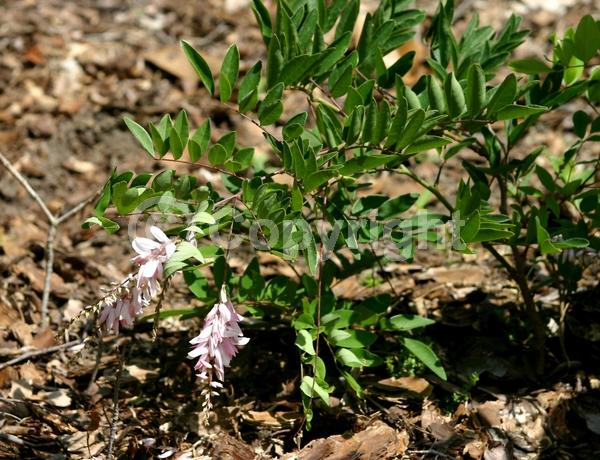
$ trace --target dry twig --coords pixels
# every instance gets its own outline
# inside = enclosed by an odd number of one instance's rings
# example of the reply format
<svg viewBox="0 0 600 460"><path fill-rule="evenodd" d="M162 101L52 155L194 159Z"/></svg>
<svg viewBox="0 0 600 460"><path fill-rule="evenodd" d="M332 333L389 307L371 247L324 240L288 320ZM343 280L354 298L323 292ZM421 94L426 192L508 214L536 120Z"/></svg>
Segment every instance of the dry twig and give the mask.
<svg viewBox="0 0 600 460"><path fill-rule="evenodd" d="M38 205L46 216L49 226L47 236L45 266L45 274L42 298L42 303L40 308L41 326L45 328L48 324L48 307L51 283L51 277L53 272L54 256L54 242L58 226L81 210L100 193L97 192L85 199L69 210L60 215L54 215L48 208L40 196L27 180L4 155L0 151L0 162L23 187L32 198Z"/></svg>
<svg viewBox="0 0 600 460"><path fill-rule="evenodd" d="M51 347L42 349L37 349L29 350L31 349L22 350L22 354L10 360L0 364L0 370L31 358L42 355L77 346L82 344L83 342L79 340L74 340L69 342Z"/></svg>

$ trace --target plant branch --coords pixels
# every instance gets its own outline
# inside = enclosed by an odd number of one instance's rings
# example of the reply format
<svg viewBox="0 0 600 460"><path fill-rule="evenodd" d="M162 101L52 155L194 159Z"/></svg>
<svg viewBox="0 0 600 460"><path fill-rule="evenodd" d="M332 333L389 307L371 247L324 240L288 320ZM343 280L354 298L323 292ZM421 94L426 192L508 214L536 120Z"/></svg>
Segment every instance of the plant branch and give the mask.
<svg viewBox="0 0 600 460"><path fill-rule="evenodd" d="M36 202L46 216L49 223L53 224L56 220L55 216L52 214L40 196L33 188L27 180L13 165L3 154L4 153L0 152L0 161L3 165L15 178L23 187L27 192Z"/></svg>
<svg viewBox="0 0 600 460"><path fill-rule="evenodd" d="M413 180L432 193L444 206L450 213L454 212L454 207L450 203L436 187L428 183L416 175L412 172L405 166L401 165L398 170L387 169L385 170L396 172L399 174L405 175Z"/></svg>
<svg viewBox="0 0 600 460"><path fill-rule="evenodd" d="M44 328L48 326L48 306L51 288L51 278L53 273L54 253L54 243L58 226L81 210L100 193L100 190L88 197L72 208L61 215L54 215L48 208L40 196L27 180L0 151L0 161L3 165L23 187L32 198L38 205L46 216L49 226L47 234L45 262L45 269L44 284L42 296L42 301L40 309L41 327Z"/></svg>

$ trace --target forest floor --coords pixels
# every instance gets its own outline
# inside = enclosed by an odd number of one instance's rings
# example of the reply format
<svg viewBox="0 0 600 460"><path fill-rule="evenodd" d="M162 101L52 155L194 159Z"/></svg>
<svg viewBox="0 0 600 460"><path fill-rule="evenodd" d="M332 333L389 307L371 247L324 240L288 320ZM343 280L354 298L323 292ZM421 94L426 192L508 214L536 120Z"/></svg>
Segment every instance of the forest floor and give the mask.
<svg viewBox="0 0 600 460"><path fill-rule="evenodd" d="M447 383L426 372L389 378L385 370L362 375L367 391L364 401L335 400L330 409L318 411L311 431L301 431L302 411L298 387L299 360L290 327L250 329L252 345L241 352L227 376L227 386L207 427L198 418L202 400L187 353L189 340L201 324L169 317L161 322L157 340L152 340L152 322L141 322L132 330L73 348L56 339L58 326L98 300L104 287L123 278L130 269L130 241L122 234L108 236L102 231L81 229L81 222L93 212L91 203L58 227L49 311L50 327L40 327L47 220L31 197L5 169L0 168L0 458L104 458L113 431L114 453L122 458L308 459L467 458L477 459L598 458L600 447L600 297L596 274L588 274L573 302L564 333L567 359L556 335L547 340L547 369L542 379L533 374L529 357L515 338L519 292L488 256L420 251L413 263L394 263L383 276L389 281L375 287L358 276L337 287L348 298L360 299L375 289L402 297L408 308L438 320L428 331L449 371ZM0 150L41 196L52 213L60 214L93 198L113 169L151 171L167 167L146 157L122 123L125 115L145 124L185 108L194 126L210 116L216 125L213 138L235 127L240 145L251 145L268 157L268 148L257 128L224 109L198 88L197 78L180 51L178 40L187 38L217 70L228 45L235 42L240 48L242 73L266 53L247 0L43 0L0 1ZM522 15L533 36L518 51L519 58L547 53L550 34L576 24L583 14L600 11L598 3L569 0L470 0L458 2L459 30L476 10L482 23L499 27L511 12ZM570 121L573 107L552 118L520 148L545 145L551 153L562 151L572 137ZM373 187L389 193L423 192L410 184L382 177ZM187 308L191 304L184 285L174 286L164 308ZM558 316L557 291L549 286L538 297L549 318ZM220 177L201 168L177 165L177 169L219 186ZM260 262L265 273L276 274L286 266L266 256ZM451 164L443 180L456 183L464 172ZM65 335L68 343L90 331L90 323ZM242 270L247 258L233 254L231 265ZM436 3L427 0L417 5L432 13ZM426 163L415 165L423 175L432 174ZM402 357L388 364L388 369L405 365Z"/></svg>

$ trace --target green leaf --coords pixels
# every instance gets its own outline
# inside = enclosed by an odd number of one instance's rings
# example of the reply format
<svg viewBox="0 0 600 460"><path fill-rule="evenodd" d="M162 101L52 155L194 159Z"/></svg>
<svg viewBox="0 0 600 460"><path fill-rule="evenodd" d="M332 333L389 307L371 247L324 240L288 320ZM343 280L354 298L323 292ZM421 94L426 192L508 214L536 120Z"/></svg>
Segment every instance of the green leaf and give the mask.
<svg viewBox="0 0 600 460"><path fill-rule="evenodd" d="M239 60L240 58L237 46L233 43L228 50L224 58L221 68L219 78L219 89L221 102L227 102L231 97L239 72Z"/></svg>
<svg viewBox="0 0 600 460"><path fill-rule="evenodd" d="M313 339L310 333L307 329L303 329L298 331L297 330L297 334L295 344L299 349L312 356L316 354L313 344Z"/></svg>
<svg viewBox="0 0 600 460"><path fill-rule="evenodd" d="M407 331L428 326L436 322L432 319L416 315L399 314L389 318L389 324L392 329L402 331Z"/></svg>
<svg viewBox="0 0 600 460"><path fill-rule="evenodd" d="M335 31L335 35L334 39L337 39L345 34L354 30L355 23L356 23L360 8L360 0L350 0L350 4L346 6L343 10L339 21Z"/></svg>
<svg viewBox="0 0 600 460"><path fill-rule="evenodd" d="M304 199L302 193L298 187L294 186L292 189L291 198L291 203L292 209L294 212L298 212L302 210L304 203Z"/></svg>
<svg viewBox="0 0 600 460"><path fill-rule="evenodd" d="M517 95L517 82L514 74L509 74L496 90L487 105L487 114L493 114L503 108L512 103L515 99Z"/></svg>
<svg viewBox="0 0 600 460"><path fill-rule="evenodd" d="M251 7L260 28L261 33L264 42L267 47L269 46L269 43L272 36L272 24L270 16L268 10L262 1L263 0L252 0L252 5Z"/></svg>
<svg viewBox="0 0 600 460"><path fill-rule="evenodd" d="M452 139L445 138L438 136L429 135L425 135L411 143L403 152L404 155L409 155L427 150L439 148L444 146L452 142Z"/></svg>
<svg viewBox="0 0 600 460"><path fill-rule="evenodd" d="M580 111L575 112L572 117L573 121L574 131L576 135L580 138L584 138L587 131L587 127L589 122L589 117L584 111L578 110Z"/></svg>
<svg viewBox="0 0 600 460"><path fill-rule="evenodd" d="M344 104L344 112L348 113L352 113L356 107L363 105L363 100L359 92L353 87L349 87Z"/></svg>
<svg viewBox="0 0 600 460"><path fill-rule="evenodd" d="M323 387L316 381L310 376L304 376L301 382L300 388L302 392L306 395L311 398L318 396L322 399L325 404L329 406L330 404L329 394L326 388Z"/></svg>
<svg viewBox="0 0 600 460"><path fill-rule="evenodd" d="M438 80L434 76L430 76L428 80L428 86L427 88L430 105L431 108L440 112L441 113L445 113L447 109L443 90Z"/></svg>
<svg viewBox="0 0 600 460"><path fill-rule="evenodd" d="M536 217L536 233L537 241L540 247L542 254L556 254L562 252L552 241L550 235L546 229L542 225L539 217Z"/></svg>
<svg viewBox="0 0 600 460"><path fill-rule="evenodd" d="M369 212L380 207L387 199L387 195L367 195L369 196L364 196L355 201L352 207L351 211L353 215L361 215Z"/></svg>
<svg viewBox="0 0 600 460"><path fill-rule="evenodd" d="M413 62L416 52L414 51L410 51L400 57L395 63L386 70L385 74L380 77L378 81L379 85L385 88L389 88L393 85L395 80L397 76L402 76L409 72L413 66Z"/></svg>
<svg viewBox="0 0 600 460"><path fill-rule="evenodd" d="M165 191L172 187L175 172L172 168L167 170L163 171L154 177L152 184L152 189L158 192Z"/></svg>
<svg viewBox="0 0 600 460"><path fill-rule="evenodd" d="M425 120L425 112L421 109L417 109L413 114L408 123L405 129L396 146L397 149L401 149L405 147L409 144L415 139L422 127L423 123Z"/></svg>
<svg viewBox="0 0 600 460"><path fill-rule="evenodd" d="M208 153L208 159L211 165L215 166L222 165L226 160L228 156L227 152L223 145L217 143L213 145L210 149Z"/></svg>
<svg viewBox="0 0 600 460"><path fill-rule="evenodd" d="M552 69L539 59L531 58L529 59L522 59L513 61L509 63L509 66L512 70L530 75L542 74L547 73Z"/></svg>
<svg viewBox="0 0 600 460"><path fill-rule="evenodd" d="M362 330L334 329L328 334L328 339L334 346L351 349L368 347L374 343L378 336L373 332Z"/></svg>
<svg viewBox="0 0 600 460"><path fill-rule="evenodd" d="M568 66L564 69L564 80L566 85L570 85L580 79L583 74L584 70L584 64L581 60L574 56L573 56L569 62Z"/></svg>
<svg viewBox="0 0 600 460"><path fill-rule="evenodd" d="M372 134L370 138L370 143L373 145L377 145L383 140L386 135L388 130L388 126L390 119L390 108L388 103L383 99L379 104L375 126Z"/></svg>
<svg viewBox="0 0 600 460"><path fill-rule="evenodd" d="M304 188L306 193L310 193L320 187L327 182L332 178L338 175L338 172L335 170L326 169L324 170L316 171L310 174L304 181Z"/></svg>
<svg viewBox="0 0 600 460"><path fill-rule="evenodd" d="M297 83L302 82L310 72L312 66L320 59L320 55L316 54L311 55L309 54L304 54L294 57L291 61L286 64L282 77L283 83L287 86Z"/></svg>
<svg viewBox="0 0 600 460"><path fill-rule="evenodd" d="M170 129L169 137L169 141L171 148L172 155L175 160L179 159L182 155L183 151L183 143L175 127Z"/></svg>
<svg viewBox="0 0 600 460"><path fill-rule="evenodd" d="M301 232L305 258L308 266L310 274L315 278L318 274L319 256L317 252L316 242L310 225L305 219L298 219L296 223L299 230Z"/></svg>
<svg viewBox="0 0 600 460"><path fill-rule="evenodd" d="M120 227L118 223L111 220L107 218L100 216L94 216L86 219L82 225L82 228L87 229L94 225L98 225L102 227L107 233L112 234L116 233Z"/></svg>
<svg viewBox="0 0 600 460"><path fill-rule="evenodd" d="M258 86L260 82L260 76L262 68L262 62L258 60L247 72L241 81L238 96L238 103L240 112L244 113L254 109L258 101Z"/></svg>
<svg viewBox="0 0 600 460"><path fill-rule="evenodd" d="M170 129L173 125L171 118L169 114L165 114L161 119L158 125L157 129L162 139L167 139Z"/></svg>
<svg viewBox="0 0 600 460"><path fill-rule="evenodd" d="M335 68L329 78L328 83L332 97L336 98L342 96L346 94L352 82L353 72L353 66L350 64L346 64L343 69L339 75L335 75L336 78L334 78L334 74Z"/></svg>
<svg viewBox="0 0 600 460"><path fill-rule="evenodd" d="M395 217L409 209L419 198L419 193L408 193L389 199L382 204L379 208L377 216L378 220L384 220Z"/></svg>
<svg viewBox="0 0 600 460"><path fill-rule="evenodd" d="M161 158L165 155L169 148L169 144L168 139L164 139L158 128L151 122L149 125L150 130L150 134L155 148Z"/></svg>
<svg viewBox="0 0 600 460"><path fill-rule="evenodd" d="M467 76L467 84L466 101L469 116L476 117L483 109L485 105L486 95L486 82L485 75L482 69L479 65L474 65L469 68Z"/></svg>
<svg viewBox="0 0 600 460"><path fill-rule="evenodd" d="M208 118L200 127L196 130L189 143L188 150L189 155L192 162L198 161L207 148L210 140L211 132L211 128L210 121Z"/></svg>
<svg viewBox="0 0 600 460"><path fill-rule="evenodd" d="M213 215L212 215L207 212L203 211L198 211L200 212L195 213L190 223L192 224L197 223L203 224L212 225L216 224L216 221Z"/></svg>
<svg viewBox="0 0 600 460"><path fill-rule="evenodd" d="M359 137L361 133L363 124L363 118L364 110L363 106L357 106L353 111L349 117L346 120L342 135L347 145L353 144Z"/></svg>
<svg viewBox="0 0 600 460"><path fill-rule="evenodd" d="M374 155L367 155L353 158L347 161L340 170L340 174L347 176L368 171L391 162L399 158L399 155L393 155L378 154Z"/></svg>
<svg viewBox="0 0 600 460"><path fill-rule="evenodd" d="M357 397L362 398L364 395L364 391L363 389L355 378L348 372L342 370L341 373L347 384L353 389L357 396Z"/></svg>
<svg viewBox="0 0 600 460"><path fill-rule="evenodd" d="M545 112L547 109L547 107L539 106L536 105L522 106L514 104L511 104L496 112L495 117L498 120L508 120L517 118L526 117L535 114Z"/></svg>
<svg viewBox="0 0 600 460"><path fill-rule="evenodd" d="M577 27L574 37L574 52L575 56L585 62L589 61L596 53L600 46L600 28L592 16L588 14L581 19Z"/></svg>
<svg viewBox="0 0 600 460"><path fill-rule="evenodd" d="M377 108L377 104L373 98L365 107L364 118L363 133L362 137L364 142L366 143L370 142L372 137L374 137L374 134L377 116L378 111Z"/></svg>
<svg viewBox="0 0 600 460"><path fill-rule="evenodd" d="M199 269L195 269L191 270L187 270L183 272L183 276L189 290L198 298L202 300L206 300L209 295L210 290L210 286L208 280L202 273Z"/></svg>
<svg viewBox="0 0 600 460"><path fill-rule="evenodd" d="M600 67L595 67L592 71L589 78L589 87L587 90L587 95L590 101L596 103L600 103Z"/></svg>
<svg viewBox="0 0 600 460"><path fill-rule="evenodd" d="M182 145L182 151L186 146L188 141L189 133L189 127L187 114L185 110L181 110L178 115L174 123L174 127L178 135Z"/></svg>
<svg viewBox="0 0 600 460"><path fill-rule="evenodd" d="M316 121L319 132L325 144L331 147L336 147L342 143L342 126L335 111L325 104L319 104L316 111Z"/></svg>
<svg viewBox="0 0 600 460"><path fill-rule="evenodd" d="M349 348L341 348L336 353L336 358L344 365L352 368L363 367L373 367L381 364L382 360L380 357L366 350L359 348L347 349Z"/></svg>
<svg viewBox="0 0 600 460"><path fill-rule="evenodd" d="M556 184L551 174L544 168L536 164L535 170L538 177L546 189L551 192L555 192L557 188Z"/></svg>
<svg viewBox="0 0 600 460"><path fill-rule="evenodd" d="M124 121L128 128L138 141L141 145L148 153L154 159L154 151L152 139L151 137L145 129L137 123L131 119L125 116Z"/></svg>
<svg viewBox="0 0 600 460"><path fill-rule="evenodd" d="M299 137L304 131L304 126L306 122L308 116L308 112L301 112L293 117L284 125L282 134L285 141L289 142Z"/></svg>
<svg viewBox="0 0 600 460"><path fill-rule="evenodd" d="M480 229L481 223L480 212L476 211L467 219L464 226L459 229L461 238L465 243L469 243L473 242Z"/></svg>
<svg viewBox="0 0 600 460"><path fill-rule="evenodd" d="M268 50L267 63L267 88L272 88L276 83L280 82L280 75L284 66L284 59L281 48L280 41L277 35L275 35L271 38Z"/></svg>
<svg viewBox="0 0 600 460"><path fill-rule="evenodd" d="M170 257L164 268L164 277L167 277L180 270L188 264L184 262L191 259L204 264L205 259L201 251L194 245L186 241L181 241L177 246L175 253Z"/></svg>
<svg viewBox="0 0 600 460"><path fill-rule="evenodd" d="M220 137L217 143L223 146L227 154L228 159L233 153L235 147L236 141L236 131L232 131L227 133Z"/></svg>
<svg viewBox="0 0 600 460"><path fill-rule="evenodd" d="M403 339L403 345L416 357L420 360L439 377L444 380L447 380L447 376L438 357L428 345L418 340L404 337Z"/></svg>
<svg viewBox="0 0 600 460"><path fill-rule="evenodd" d="M339 61L343 58L348 49L349 44L351 40L352 34L348 32L335 40L326 50L321 53L321 58L318 62L313 70L315 75L321 75L327 72Z"/></svg>
<svg viewBox="0 0 600 460"><path fill-rule="evenodd" d="M188 60L198 75L200 79L209 92L212 94L214 93L214 81L212 73L207 63L195 49L186 41L182 39L181 45Z"/></svg>
<svg viewBox="0 0 600 460"><path fill-rule="evenodd" d="M466 109L465 96L462 87L454 75L454 73L450 73L446 78L444 86L445 86L445 92L448 110L449 115L453 118L459 117Z"/></svg>
<svg viewBox="0 0 600 460"><path fill-rule="evenodd" d="M571 238L564 240L556 241L552 243L556 246L561 249L578 248L584 248L589 246L589 241L584 238L574 237L576 238Z"/></svg>
<svg viewBox="0 0 600 460"><path fill-rule="evenodd" d="M281 101L284 86L283 83L279 83L271 88L260 105L258 111L258 116L261 124L267 126L277 121L283 112L283 106Z"/></svg>
<svg viewBox="0 0 600 460"><path fill-rule="evenodd" d="M407 120L408 108L408 104L406 99L404 96L400 96L398 99L396 112L394 116L389 130L387 139L385 143L385 147L391 147L396 145L402 134Z"/></svg>

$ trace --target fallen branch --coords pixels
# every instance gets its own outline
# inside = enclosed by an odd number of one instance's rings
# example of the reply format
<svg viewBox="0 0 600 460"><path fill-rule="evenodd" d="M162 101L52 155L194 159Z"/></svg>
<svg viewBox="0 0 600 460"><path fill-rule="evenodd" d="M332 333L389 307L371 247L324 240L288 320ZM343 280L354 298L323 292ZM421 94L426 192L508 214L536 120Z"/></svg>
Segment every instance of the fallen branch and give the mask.
<svg viewBox="0 0 600 460"><path fill-rule="evenodd" d="M46 354L51 353L83 344L83 342L79 340L75 340L66 343L47 348L41 349L35 349L24 351L23 350L23 354L3 363L0 363L0 370L18 363L29 359L34 357Z"/></svg>
<svg viewBox="0 0 600 460"><path fill-rule="evenodd" d="M45 265L45 274L43 291L42 296L42 303L40 309L41 323L42 329L48 325L48 306L51 287L51 277L53 272L54 254L54 242L58 226L72 216L81 210L100 193L99 191L85 199L72 208L61 215L54 215L48 208L40 196L27 180L0 151L0 161L5 168L9 171L35 201L46 216L49 226L47 235Z"/></svg>

